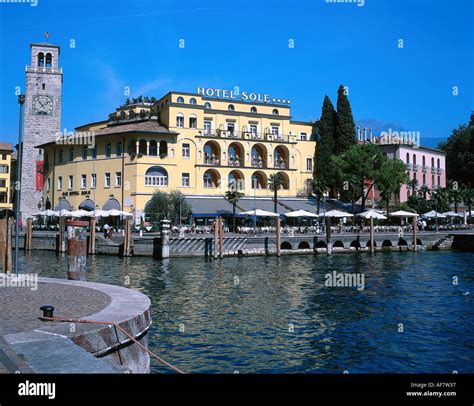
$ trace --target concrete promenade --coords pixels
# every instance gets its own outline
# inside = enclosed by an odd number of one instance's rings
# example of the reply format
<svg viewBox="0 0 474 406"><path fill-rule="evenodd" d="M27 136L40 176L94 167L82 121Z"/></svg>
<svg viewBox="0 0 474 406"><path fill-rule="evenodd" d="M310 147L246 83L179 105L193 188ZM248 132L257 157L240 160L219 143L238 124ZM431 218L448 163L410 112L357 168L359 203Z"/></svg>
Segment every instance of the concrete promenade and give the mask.
<svg viewBox="0 0 474 406"><path fill-rule="evenodd" d="M147 296L132 290L112 285L47 278L37 278L35 284L35 275L29 273L28 279L21 281L14 276L0 274L0 364L0 373L118 373L125 372L144 373L149 372L149 356L135 343L118 329L109 325L71 323L43 321L38 318L43 315L39 308L43 305L54 305L54 316L58 317L110 322L117 323L147 348L147 332L151 323L150 308L150 301Z"/></svg>

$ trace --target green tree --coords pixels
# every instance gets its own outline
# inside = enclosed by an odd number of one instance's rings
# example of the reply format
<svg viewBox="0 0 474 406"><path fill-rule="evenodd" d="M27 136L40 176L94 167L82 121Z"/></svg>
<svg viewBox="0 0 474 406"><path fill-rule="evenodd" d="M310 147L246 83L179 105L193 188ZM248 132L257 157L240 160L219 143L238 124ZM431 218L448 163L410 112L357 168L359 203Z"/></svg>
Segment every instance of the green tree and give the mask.
<svg viewBox="0 0 474 406"><path fill-rule="evenodd" d="M450 204L454 204L454 210L456 214L458 211L458 206L462 203L463 199L463 194L461 190L457 184L452 184L448 189L448 196L449 202Z"/></svg>
<svg viewBox="0 0 474 406"><path fill-rule="evenodd" d="M431 191L431 197L430 201L431 205L431 209L435 210L439 212L444 212L449 210L449 198L448 193L446 188L438 188L436 189Z"/></svg>
<svg viewBox="0 0 474 406"><path fill-rule="evenodd" d="M354 144L346 151L342 155L333 156L332 162L337 169L337 173L336 177L339 189L341 192L348 191L354 194L357 199L361 198L361 210L364 211L367 198L380 176L380 169L384 159L388 159L382 155L378 146L374 144ZM354 184L354 192L350 191ZM367 182L368 188L365 188Z"/></svg>
<svg viewBox="0 0 474 406"><path fill-rule="evenodd" d="M324 183L329 187L333 187L333 170L331 158L334 152L335 144L336 114L333 104L326 94L323 101L321 117L315 126L315 131L317 134L317 142L315 154L315 166L314 177Z"/></svg>
<svg viewBox="0 0 474 406"><path fill-rule="evenodd" d="M282 183L282 179L280 175L278 173L274 174L270 174L268 182L269 189L273 191L274 193L274 213L278 213L277 209L277 205L278 191L280 188Z"/></svg>
<svg viewBox="0 0 474 406"><path fill-rule="evenodd" d="M464 205L468 207L469 224L471 221L471 215L472 207L474 204L474 188L464 188L462 192L462 197Z"/></svg>
<svg viewBox="0 0 474 406"><path fill-rule="evenodd" d="M424 198L426 200L428 195L432 191L425 185L424 185L418 190L418 194Z"/></svg>
<svg viewBox="0 0 474 406"><path fill-rule="evenodd" d="M407 183L409 179L406 169L406 165L399 159L389 159L384 157L378 174L377 175L377 187L380 192L382 200L386 207L386 212L388 216L390 201L393 195L398 196L402 185Z"/></svg>
<svg viewBox="0 0 474 406"><path fill-rule="evenodd" d="M323 199L324 194L327 190L327 186L324 181L325 180L317 179L313 179L312 184L312 189L313 193L316 197L317 201L317 213L319 216L320 208L320 204L322 197Z"/></svg>
<svg viewBox="0 0 474 406"><path fill-rule="evenodd" d="M346 88L342 85L340 85L338 91L335 139L335 147L334 152L338 154L342 153L356 143L356 133L354 120L349 100L348 100Z"/></svg>
<svg viewBox="0 0 474 406"><path fill-rule="evenodd" d="M233 210L233 223L232 231L235 232L236 228L235 224L236 214L236 205L240 198L244 196L244 193L242 193L236 190L230 190L226 191L225 196L226 200L230 202L232 204Z"/></svg>
<svg viewBox="0 0 474 406"><path fill-rule="evenodd" d="M454 129L447 141L439 144L439 148L446 152L446 174L449 181L456 181L460 184L463 184L470 188L474 187L474 179L473 175L474 171L474 113L471 113L470 121L468 125L461 125L458 129Z"/></svg>
<svg viewBox="0 0 474 406"><path fill-rule="evenodd" d="M180 224L180 207L181 209L181 216L186 217L190 217L192 212L191 207L187 201L184 198L180 191L174 190L169 192L165 192L157 190L151 199L147 204L145 208L145 212L149 217L151 222L157 224L162 220L166 219L170 220L172 225L176 225Z"/></svg>

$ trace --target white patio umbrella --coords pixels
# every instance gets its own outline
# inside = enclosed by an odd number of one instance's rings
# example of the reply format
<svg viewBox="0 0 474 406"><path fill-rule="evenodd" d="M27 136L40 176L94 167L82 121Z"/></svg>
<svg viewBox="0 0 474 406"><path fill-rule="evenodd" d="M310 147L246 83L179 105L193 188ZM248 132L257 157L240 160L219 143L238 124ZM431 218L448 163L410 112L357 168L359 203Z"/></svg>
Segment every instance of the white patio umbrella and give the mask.
<svg viewBox="0 0 474 406"><path fill-rule="evenodd" d="M248 211L239 213L242 215L248 216L267 217L279 217L279 214L272 212L267 211L260 209L256 209Z"/></svg>
<svg viewBox="0 0 474 406"><path fill-rule="evenodd" d="M94 217L94 212L92 211L80 210L76 210L69 213L72 215L70 216L78 218L83 217Z"/></svg>
<svg viewBox="0 0 474 406"><path fill-rule="evenodd" d="M111 214L108 213L110 212L106 210L97 209L93 211L93 212L96 218L101 217L107 217Z"/></svg>
<svg viewBox="0 0 474 406"><path fill-rule="evenodd" d="M337 210L331 210L324 213L324 217L345 218L343 217L353 217L353 215L349 213L343 211Z"/></svg>
<svg viewBox="0 0 474 406"><path fill-rule="evenodd" d="M416 233L416 219L419 215L416 213L401 210L391 213L390 212L390 216L395 217L410 217L412 218L413 236L414 247L414 251L416 251L417 242Z"/></svg>
<svg viewBox="0 0 474 406"><path fill-rule="evenodd" d="M71 211L64 209L56 211L55 212L55 216L60 217L71 217L72 213Z"/></svg>
<svg viewBox="0 0 474 406"><path fill-rule="evenodd" d="M374 228L373 219L387 219L387 217L379 212L372 209L358 214L358 216L360 216L366 219L370 219L370 241L371 253L374 253Z"/></svg>
<svg viewBox="0 0 474 406"><path fill-rule="evenodd" d="M320 216L316 214L305 210L300 210L302 209L290 212L284 214L284 216L292 218L305 217L318 217Z"/></svg>
<svg viewBox="0 0 474 406"><path fill-rule="evenodd" d="M446 215L435 211L436 210L432 210L428 212L423 214L422 217L430 219L435 218L444 218L448 217Z"/></svg>
<svg viewBox="0 0 474 406"><path fill-rule="evenodd" d="M464 213L457 213L453 211L449 211L444 213L443 212L444 217L464 217Z"/></svg>

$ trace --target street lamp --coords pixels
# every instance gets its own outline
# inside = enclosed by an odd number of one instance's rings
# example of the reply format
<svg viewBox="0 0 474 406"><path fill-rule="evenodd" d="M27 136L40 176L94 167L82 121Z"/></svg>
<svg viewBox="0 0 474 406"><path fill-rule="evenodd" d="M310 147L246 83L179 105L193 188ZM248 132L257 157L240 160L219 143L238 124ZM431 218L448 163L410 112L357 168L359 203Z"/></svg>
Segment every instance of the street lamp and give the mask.
<svg viewBox="0 0 474 406"><path fill-rule="evenodd" d="M21 187L22 165L22 155L23 147L22 149L23 135L23 106L25 102L25 95L20 94L18 97L18 102L20 106L19 119L19 133L18 138L17 161L17 169L15 189L16 194L15 195L15 254L14 269L17 276L19 273L18 262L19 264L19 222L21 214L20 207Z"/></svg>

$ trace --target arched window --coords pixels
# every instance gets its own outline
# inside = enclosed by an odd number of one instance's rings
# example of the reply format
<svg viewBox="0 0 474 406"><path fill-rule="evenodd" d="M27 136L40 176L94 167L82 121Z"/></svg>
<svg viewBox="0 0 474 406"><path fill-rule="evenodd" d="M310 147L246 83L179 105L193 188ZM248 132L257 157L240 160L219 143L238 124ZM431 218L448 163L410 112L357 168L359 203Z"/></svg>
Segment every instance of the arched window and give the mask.
<svg viewBox="0 0 474 406"><path fill-rule="evenodd" d="M129 155L134 155L136 152L136 139L135 141L134 139L129 141L127 151Z"/></svg>
<svg viewBox="0 0 474 406"><path fill-rule="evenodd" d="M250 110L252 113L257 113L257 108L254 106L252 106Z"/></svg>
<svg viewBox="0 0 474 406"><path fill-rule="evenodd" d="M277 115L279 115L279 113L278 109L273 109L272 114Z"/></svg>
<svg viewBox="0 0 474 406"><path fill-rule="evenodd" d="M45 66L47 68L51 68L52 66L52 57L51 53L47 53L46 55L46 59Z"/></svg>
<svg viewBox="0 0 474 406"><path fill-rule="evenodd" d="M168 155L168 147L167 142L163 140L164 141L160 141L159 148L159 154L162 159Z"/></svg>
<svg viewBox="0 0 474 406"><path fill-rule="evenodd" d="M145 186L168 186L168 175L167 171L163 168L158 166L153 166L146 171L145 178Z"/></svg>
<svg viewBox="0 0 474 406"><path fill-rule="evenodd" d="M416 165L416 156L417 155L413 154L413 164Z"/></svg>
<svg viewBox="0 0 474 406"><path fill-rule="evenodd" d="M129 119L132 119L136 117L134 116L136 116L134 111L133 110L129 110Z"/></svg>
<svg viewBox="0 0 474 406"><path fill-rule="evenodd" d="M116 145L116 155L118 156L122 156L123 151L122 142L118 142Z"/></svg>
<svg viewBox="0 0 474 406"><path fill-rule="evenodd" d="M197 116L195 114L191 114L189 118L189 128L197 128Z"/></svg>
<svg viewBox="0 0 474 406"><path fill-rule="evenodd" d="M176 116L176 127L181 128L185 127L184 126L184 115L182 113L178 113Z"/></svg>
<svg viewBox="0 0 474 406"><path fill-rule="evenodd" d="M149 155L153 156L157 156L158 154L158 149L157 142L155 140L151 140L149 143Z"/></svg>
<svg viewBox="0 0 474 406"><path fill-rule="evenodd" d="M126 119L126 115L125 111L121 111L120 114L120 119L124 119L122 120Z"/></svg>
<svg viewBox="0 0 474 406"><path fill-rule="evenodd" d="M409 153L406 153L406 163L410 163L410 158Z"/></svg>
<svg viewBox="0 0 474 406"><path fill-rule="evenodd" d="M73 161L74 159L74 147L70 147L69 152L69 161Z"/></svg>
<svg viewBox="0 0 474 406"><path fill-rule="evenodd" d="M422 165L425 166L426 164L426 160L424 154L422 157Z"/></svg>
<svg viewBox="0 0 474 406"><path fill-rule="evenodd" d="M58 157L58 163L63 163L63 150L61 150L63 149L59 150Z"/></svg>
<svg viewBox="0 0 474 406"><path fill-rule="evenodd" d="M37 59L37 63L38 67L44 67L45 60L44 55L41 51L38 55Z"/></svg>
<svg viewBox="0 0 474 406"><path fill-rule="evenodd" d="M431 167L434 167L434 157L432 157L431 160Z"/></svg>
<svg viewBox="0 0 474 406"><path fill-rule="evenodd" d="M88 147L87 145L83 145L82 148L82 159L85 160L87 159L88 151Z"/></svg>
<svg viewBox="0 0 474 406"><path fill-rule="evenodd" d="M180 96L180 97L177 98L177 103L184 103L184 98Z"/></svg>
<svg viewBox="0 0 474 406"><path fill-rule="evenodd" d="M204 104L204 108L207 109L211 109L211 103L207 102Z"/></svg>
<svg viewBox="0 0 474 406"><path fill-rule="evenodd" d="M107 143L105 147L105 155L108 159L111 155L111 143Z"/></svg>
<svg viewBox="0 0 474 406"><path fill-rule="evenodd" d="M208 170L204 173L203 178L203 184L205 188L214 188L218 187L220 178L220 176L218 172L214 170Z"/></svg>
<svg viewBox="0 0 474 406"><path fill-rule="evenodd" d="M196 104L197 102L195 98L190 98L189 103L192 104Z"/></svg>
<svg viewBox="0 0 474 406"><path fill-rule="evenodd" d="M437 162L437 168L440 168L440 160L438 157Z"/></svg>
<svg viewBox="0 0 474 406"><path fill-rule="evenodd" d="M228 110L230 111L234 111L235 109L234 105L233 104L229 104L228 106Z"/></svg>

